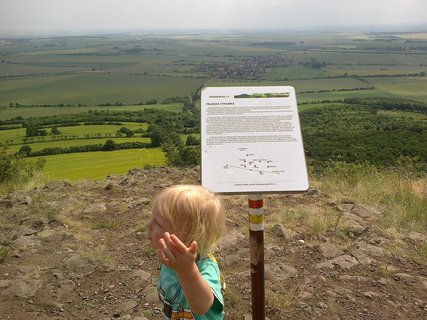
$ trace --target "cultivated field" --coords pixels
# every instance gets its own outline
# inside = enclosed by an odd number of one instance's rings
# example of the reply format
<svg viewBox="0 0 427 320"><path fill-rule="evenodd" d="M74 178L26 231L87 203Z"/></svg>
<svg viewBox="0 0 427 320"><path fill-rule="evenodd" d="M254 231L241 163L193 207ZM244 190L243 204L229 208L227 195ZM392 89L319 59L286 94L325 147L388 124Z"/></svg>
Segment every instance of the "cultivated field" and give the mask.
<svg viewBox="0 0 427 320"><path fill-rule="evenodd" d="M145 34L44 38L0 39L0 120L4 129L11 125L13 129L0 131L0 142L10 144L8 154L18 151L24 144L26 128L18 128L20 124L54 116L85 115L96 112L124 114L128 112L130 119L136 118L136 113L148 108L180 113L187 102L199 106L198 94L201 86L231 86L290 85L295 87L301 111L325 107L331 103L345 107L344 98L373 98L406 99L427 103L427 39L425 33L333 33L311 34L307 33L287 34L269 34L189 34L161 35ZM45 172L53 178L66 178L73 179L102 177L110 172L122 172L136 165L161 165L166 160L159 149L132 149L107 152L89 152L82 154L47 155ZM59 126L61 136L34 137L25 140L34 152L47 148L63 148L105 143L105 139L112 139L115 143L132 142L150 142L139 134L132 138L116 137L116 132L123 126L132 130L147 130L148 123L123 123L123 125ZM144 162L134 160L142 152L156 154L155 158L146 157ZM106 168L95 164L89 171L85 162L96 163L105 158ZM198 130L193 121L188 125L195 134ZM184 142L187 136L177 130ZM50 131L53 125L47 125L45 130Z"/></svg>

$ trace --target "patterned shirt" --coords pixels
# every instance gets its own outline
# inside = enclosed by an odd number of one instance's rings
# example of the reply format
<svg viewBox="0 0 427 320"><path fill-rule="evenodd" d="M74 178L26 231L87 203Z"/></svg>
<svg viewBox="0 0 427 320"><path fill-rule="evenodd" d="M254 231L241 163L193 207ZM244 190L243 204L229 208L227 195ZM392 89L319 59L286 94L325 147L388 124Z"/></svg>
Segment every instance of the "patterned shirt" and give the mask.
<svg viewBox="0 0 427 320"><path fill-rule="evenodd" d="M158 278L157 285L160 300L163 306L163 314L165 320L221 320L224 316L223 307L224 303L221 288L220 273L218 265L215 259L211 254L207 257L204 257L195 262L200 273L211 288L214 296L214 301L209 311L203 315L198 315L193 313L185 297L175 271L162 264L160 269L160 273Z"/></svg>

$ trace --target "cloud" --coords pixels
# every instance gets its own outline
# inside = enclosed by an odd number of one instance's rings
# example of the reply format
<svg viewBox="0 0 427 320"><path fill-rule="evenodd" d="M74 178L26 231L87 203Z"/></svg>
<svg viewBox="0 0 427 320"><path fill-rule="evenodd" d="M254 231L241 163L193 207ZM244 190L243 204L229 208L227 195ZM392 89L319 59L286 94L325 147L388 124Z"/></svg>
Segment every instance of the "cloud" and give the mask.
<svg viewBox="0 0 427 320"><path fill-rule="evenodd" d="M164 29L231 29L307 28L320 26L373 25L371 26L427 23L427 1L421 0L322 0L263 0L158 0L154 1L138 0L0 0L0 32L13 31L27 32L36 31L83 30Z"/></svg>

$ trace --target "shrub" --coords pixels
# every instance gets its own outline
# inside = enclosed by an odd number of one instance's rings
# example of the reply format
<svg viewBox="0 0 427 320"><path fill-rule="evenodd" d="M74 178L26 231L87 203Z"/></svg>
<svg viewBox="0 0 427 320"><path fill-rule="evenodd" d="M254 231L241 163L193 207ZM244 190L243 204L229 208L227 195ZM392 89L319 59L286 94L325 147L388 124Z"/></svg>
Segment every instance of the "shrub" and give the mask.
<svg viewBox="0 0 427 320"><path fill-rule="evenodd" d="M14 155L10 155L6 154L6 147L2 147L4 148L0 152L0 186L1 191L11 191L23 186L27 183L39 172L43 169L45 163L45 159L39 159L36 161L31 161L26 158L24 154L18 153Z"/></svg>

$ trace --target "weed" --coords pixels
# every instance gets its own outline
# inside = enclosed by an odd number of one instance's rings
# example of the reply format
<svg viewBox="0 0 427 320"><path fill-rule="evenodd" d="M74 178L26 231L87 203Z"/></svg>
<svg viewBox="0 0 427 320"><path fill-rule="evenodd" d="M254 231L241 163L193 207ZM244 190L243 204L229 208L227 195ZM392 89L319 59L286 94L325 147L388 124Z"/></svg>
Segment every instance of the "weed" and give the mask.
<svg viewBox="0 0 427 320"><path fill-rule="evenodd" d="M94 230L109 229L113 229L117 228L117 224L113 223L104 223L100 222L102 223L96 223L92 225L92 229Z"/></svg>
<svg viewBox="0 0 427 320"><path fill-rule="evenodd" d="M390 265L383 265L379 267L378 266L377 273L381 276L387 278L388 278L393 275L396 271L396 269L394 266Z"/></svg>
<svg viewBox="0 0 427 320"><path fill-rule="evenodd" d="M415 247L415 252L410 254L409 257L416 261L418 263L425 265L427 265L427 243L422 243L424 244Z"/></svg>
<svg viewBox="0 0 427 320"><path fill-rule="evenodd" d="M272 307L276 308L280 310L284 310L290 306L294 303L297 297L297 290L296 288L292 288L284 293L279 292L275 292L271 290L267 289L266 290L265 292L266 304Z"/></svg>
<svg viewBox="0 0 427 320"><path fill-rule="evenodd" d="M47 218L49 222L54 221L57 217L59 213L59 210L57 209L47 209L49 210L45 210L44 213Z"/></svg>
<svg viewBox="0 0 427 320"><path fill-rule="evenodd" d="M3 246L1 247L0 248L0 263L2 263L4 262L10 257L11 251L9 247L5 247Z"/></svg>
<svg viewBox="0 0 427 320"><path fill-rule="evenodd" d="M111 265L112 263L113 258L109 255L104 253L104 252L97 250L90 253L90 258L94 260L95 261L102 263L104 265Z"/></svg>
<svg viewBox="0 0 427 320"><path fill-rule="evenodd" d="M224 297L226 305L233 308L237 306L238 304L239 299L236 293L233 292L229 290L228 289L224 295Z"/></svg>

